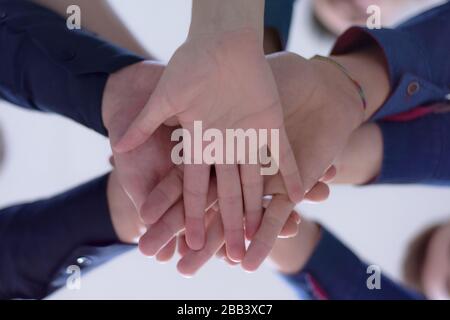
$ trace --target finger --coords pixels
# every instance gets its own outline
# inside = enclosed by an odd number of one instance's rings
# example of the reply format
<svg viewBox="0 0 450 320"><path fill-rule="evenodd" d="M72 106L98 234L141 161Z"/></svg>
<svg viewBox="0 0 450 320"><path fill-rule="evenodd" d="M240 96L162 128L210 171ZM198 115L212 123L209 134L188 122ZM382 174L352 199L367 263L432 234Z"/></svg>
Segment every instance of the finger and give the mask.
<svg viewBox="0 0 450 320"><path fill-rule="evenodd" d="M240 165L240 173L242 185L242 191L244 200L245 214L245 230L247 239L251 239L256 232L261 222L263 209L262 204L264 184L263 177L260 171L260 166L255 164L256 165Z"/></svg>
<svg viewBox="0 0 450 320"><path fill-rule="evenodd" d="M176 250L177 238L173 236L172 240L171 240L157 253L156 258L159 262L166 262L173 258L174 255Z"/></svg>
<svg viewBox="0 0 450 320"><path fill-rule="evenodd" d="M320 180L320 181L325 182L330 182L336 177L337 173L337 169L335 165L331 165L327 170L323 176Z"/></svg>
<svg viewBox="0 0 450 320"><path fill-rule="evenodd" d="M236 266L240 264L239 262L236 262L232 260L227 256L226 255L223 259L227 264L233 267L234 266Z"/></svg>
<svg viewBox="0 0 450 320"><path fill-rule="evenodd" d="M220 259L221 259L225 258L227 254L226 252L226 248L227 247L223 246L216 252L216 257Z"/></svg>
<svg viewBox="0 0 450 320"><path fill-rule="evenodd" d="M289 217L289 218L283 228L279 236L279 238L291 238L296 236L298 232L299 227L297 226L301 223L301 219L300 216L297 212L293 211ZM265 197L263 200L263 206L264 208L268 208L272 200L271 198Z"/></svg>
<svg viewBox="0 0 450 320"><path fill-rule="evenodd" d="M305 195L305 199L306 199L311 202L322 202L328 199L330 192L329 186L323 182L319 182L315 184L315 186Z"/></svg>
<svg viewBox="0 0 450 320"><path fill-rule="evenodd" d="M178 201L182 195L183 189L182 172L177 168L173 168L165 178L163 178L151 192L140 210L140 214L143 221L147 224L154 224L162 217L164 213Z"/></svg>
<svg viewBox="0 0 450 320"><path fill-rule="evenodd" d="M273 199L268 208L265 212L263 218L261 225L250 244L242 264L243 268L248 271L254 271L259 267L269 254L273 247L277 238L295 206L286 195L276 195Z"/></svg>
<svg viewBox="0 0 450 320"><path fill-rule="evenodd" d="M224 254L222 258L222 260L226 262L229 265L233 267L234 266L236 266L240 264L239 262L236 262L232 260L229 258L226 250L226 246L222 246L223 250L224 250Z"/></svg>
<svg viewBox="0 0 450 320"><path fill-rule="evenodd" d="M284 183L280 174L275 175L277 176L272 176L265 180L264 187L264 194L265 196L269 196L279 194L286 194L286 190L284 184Z"/></svg>
<svg viewBox="0 0 450 320"><path fill-rule="evenodd" d="M336 176L337 174L337 170L335 166L333 164L326 172L322 178L321 177L320 181L328 183L332 181Z"/></svg>
<svg viewBox="0 0 450 320"><path fill-rule="evenodd" d="M202 249L197 251L189 250L182 258L178 263L177 267L180 273L186 276L192 276L207 262L212 258L219 249L223 246L224 242L224 232L222 223L220 217L220 215L216 213L208 228L205 245Z"/></svg>
<svg viewBox="0 0 450 320"><path fill-rule="evenodd" d="M186 220L186 240L189 247L194 250L199 250L203 247L205 240L205 222L204 220L205 210L207 206L207 199L210 177L210 166L205 164L186 164L184 167L184 183L183 192Z"/></svg>
<svg viewBox="0 0 450 320"><path fill-rule="evenodd" d="M286 133L284 127L279 129L279 144L278 142L279 151L277 152L276 141L271 141L269 146L271 151L272 157L275 157L275 161L278 163L280 172L283 179L284 185L291 201L295 203L299 203L303 199L305 191L302 182L297 165L296 160Z"/></svg>
<svg viewBox="0 0 450 320"><path fill-rule="evenodd" d="M242 193L238 165L216 165L217 186L218 190L219 204L224 228L225 240L228 256L228 257L234 261L241 261L245 254L245 245L243 212Z"/></svg>
<svg viewBox="0 0 450 320"><path fill-rule="evenodd" d="M185 222L184 219L184 213L183 202L180 200L155 224L149 227L146 233L139 239L139 248L142 253L147 256L155 256L161 248L165 245L178 233L183 230Z"/></svg>
<svg viewBox="0 0 450 320"><path fill-rule="evenodd" d="M183 233L181 233L178 237L178 252L182 258L183 257L190 251L190 249L186 242L185 234Z"/></svg>
<svg viewBox="0 0 450 320"><path fill-rule="evenodd" d="M298 214L296 212L292 212L290 215L279 236L279 238L291 238L296 236L298 232L299 228L300 219Z"/></svg>
<svg viewBox="0 0 450 320"><path fill-rule="evenodd" d="M114 151L121 153L128 152L136 148L148 140L155 131L159 127L164 123L164 121L175 115L168 102L165 94L160 94L158 88L150 98L146 105L129 127L125 133L113 147Z"/></svg>

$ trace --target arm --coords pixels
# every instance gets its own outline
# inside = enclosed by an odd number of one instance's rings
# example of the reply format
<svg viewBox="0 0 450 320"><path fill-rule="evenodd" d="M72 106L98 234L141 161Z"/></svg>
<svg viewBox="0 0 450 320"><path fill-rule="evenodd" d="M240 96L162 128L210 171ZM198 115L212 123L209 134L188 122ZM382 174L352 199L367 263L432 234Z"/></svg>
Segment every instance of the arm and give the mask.
<svg viewBox="0 0 450 320"><path fill-rule="evenodd" d="M256 33L262 44L264 33L264 26L263 21L265 4L265 0L253 0L249 1L231 0L227 1L213 0L193 0L192 11L192 19L189 32L189 36L194 37L206 34L220 34L226 32L231 32L245 29L249 29Z"/></svg>
<svg viewBox="0 0 450 320"><path fill-rule="evenodd" d="M0 2L0 11L5 14L0 27L1 36L0 67L2 71L0 75L0 97L22 107L34 110L55 112L70 118L102 134L106 134L102 119L101 109L103 93L108 76L118 70L142 60L142 58L124 49L117 47L106 42L86 31L72 31L67 29L65 20L53 12L27 1L19 1L12 0Z"/></svg>
<svg viewBox="0 0 450 320"><path fill-rule="evenodd" d="M434 105L429 107L434 113L414 120L403 122L383 121L377 123L362 125L351 137L346 147L335 163L338 173L333 183L360 184L375 183L402 184L413 183L446 185L450 184L450 172L448 164L450 157L447 145L449 144L448 138L450 134L450 113L441 113L442 105Z"/></svg>
<svg viewBox="0 0 450 320"><path fill-rule="evenodd" d="M81 20L82 26L88 30L95 32L104 39L109 41L120 47L125 48L139 55L152 59L150 54L148 52L129 30L125 24L120 18L108 2L107 0L98 0L94 1L88 0L78 0L74 1L70 0L32 0L32 1L56 12L63 17L67 17L67 8L71 5L77 5L80 7L82 16Z"/></svg>
<svg viewBox="0 0 450 320"><path fill-rule="evenodd" d="M377 124L367 124L361 127L352 134L346 147L335 163L338 173L333 182L337 183L364 184L369 182L380 183L412 183L449 184L450 174L447 164L449 157L447 149L449 133L450 114L436 113L413 121L403 122L381 122ZM312 298L353 299L357 298L368 299L397 299L424 298L405 289L386 278L382 278L382 290L369 291L365 286L367 265L363 262L327 230L320 231L320 227L313 222L303 219L296 237L291 239L279 239L270 256L278 268L297 289L302 297ZM329 266L333 266L333 270L329 270Z"/></svg>
<svg viewBox="0 0 450 320"><path fill-rule="evenodd" d="M139 236L140 224L137 213L127 197L120 188L114 174L97 179L59 195L48 199L14 206L0 211L0 295L0 299L11 299L15 298L36 299L42 298L65 284L67 277L66 268L71 265L78 265L82 271L82 275L134 246L124 245ZM77 259L84 256L88 261Z"/></svg>
<svg viewBox="0 0 450 320"><path fill-rule="evenodd" d="M370 275L367 271L368 264L362 261L348 248L327 230L310 221L303 219L296 237L289 239L279 239L271 255L272 259L284 276L298 291L300 297L308 299L331 299L335 300L358 299L368 300L377 299L423 299L423 297L414 292L408 290L381 274L381 289L368 290L367 281Z"/></svg>
<svg viewBox="0 0 450 320"><path fill-rule="evenodd" d="M342 63L348 67L352 74L363 86L370 96L371 86L383 87L375 104L368 108L366 118L371 117L376 120L395 114L408 111L416 107L449 99L450 69L448 63L448 57L450 53L450 46L439 35L450 34L450 3L446 3L421 14L394 29L371 30L359 27L353 27L343 34L338 40L333 50L332 54L342 59ZM358 66L357 62L345 57L365 48L376 46L379 51L377 62L382 68L379 72L372 68L374 62ZM358 70L365 70L359 73Z"/></svg>

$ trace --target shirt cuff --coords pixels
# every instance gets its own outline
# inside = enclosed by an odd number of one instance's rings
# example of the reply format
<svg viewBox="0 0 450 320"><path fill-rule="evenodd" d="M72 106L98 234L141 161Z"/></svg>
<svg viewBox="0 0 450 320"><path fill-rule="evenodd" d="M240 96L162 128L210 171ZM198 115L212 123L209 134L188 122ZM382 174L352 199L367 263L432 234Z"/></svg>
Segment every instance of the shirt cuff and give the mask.
<svg viewBox="0 0 450 320"><path fill-rule="evenodd" d="M396 114L408 111L420 105L428 104L445 100L448 90L441 87L431 82L432 76L431 68L425 50L411 32L400 29L375 29L373 30L362 27L352 27L340 36L332 50L332 54L339 55L345 54L361 48L368 45L376 45L383 51L386 64L388 69L391 92L388 98L380 109L373 115L372 120L378 120Z"/></svg>

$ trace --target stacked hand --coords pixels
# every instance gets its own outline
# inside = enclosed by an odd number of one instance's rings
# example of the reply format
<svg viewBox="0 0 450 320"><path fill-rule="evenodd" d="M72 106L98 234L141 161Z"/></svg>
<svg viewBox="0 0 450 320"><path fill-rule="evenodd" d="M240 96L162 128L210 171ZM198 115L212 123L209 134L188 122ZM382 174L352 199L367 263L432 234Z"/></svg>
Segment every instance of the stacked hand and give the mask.
<svg viewBox="0 0 450 320"><path fill-rule="evenodd" d="M296 55L285 53L272 56L269 60L276 79L284 108L289 139L293 142L294 151L301 174L309 191L308 198L318 201L323 200L328 194L328 188L323 183L315 184L320 178L327 179L334 174L333 170L327 170L345 146L350 135L362 119L362 109L358 98L351 83L344 77L331 65L315 62L307 61ZM263 219L268 227L262 226L255 236L242 265L246 270L255 270L269 253L286 220L291 214L294 205L286 196L286 192L281 180L277 176L267 179L265 194L275 195L264 215ZM207 243L201 251L193 251L181 260L179 268L182 273L191 274L209 257L221 247L220 219L216 218L211 224L207 236ZM158 233L158 225L148 233ZM182 225L177 227L178 231L182 230ZM142 241L146 240L145 236Z"/></svg>
<svg viewBox="0 0 450 320"><path fill-rule="evenodd" d="M219 37L213 36L201 36L190 39L175 53L157 86L143 110L133 122L123 137L114 145L115 155L121 154L124 158L129 153L134 154L151 140L155 132L164 123L179 125L186 129L190 136L194 136L194 121L202 121L202 125L205 130L212 128L221 131L225 137L227 129L279 130L279 167L286 191L283 199L292 203L300 201L304 193L294 156L284 128L283 113L273 75L263 54L259 39L253 31L245 30L225 33ZM215 162L219 205L224 226L228 254L234 261L241 261L245 255L244 218L248 238L252 238L258 229L262 219L263 180L259 164L244 164L245 159L232 158L232 163ZM187 243L191 249L200 249L204 246L205 226L204 218L205 210L208 206L207 198L211 173L209 165L203 162L185 148L183 157L193 159L193 164L185 163L183 169L183 193L185 218ZM146 224L155 224L165 212L161 210L161 190L166 186L165 195L171 195L180 188L174 184L179 180L171 173L141 207L141 215ZM280 220L281 226L286 222L286 217ZM271 225L263 220L262 227ZM133 170L128 163L127 170ZM258 251L260 246L255 242Z"/></svg>
<svg viewBox="0 0 450 320"><path fill-rule="evenodd" d="M326 198L329 190L325 184L317 181L327 179L334 174L333 169L326 171L345 146L350 135L362 119L362 108L352 83L333 66L324 62L308 61L294 54L284 53L269 57L268 61L272 69L281 97L288 138L292 144L296 160L302 177L308 191L306 198L316 201L320 201ZM170 129L162 125L151 138L132 152L115 154L115 162L123 185L133 200L147 225L152 225L140 240L141 250L146 254L169 258L175 249L175 236L185 230L186 224L183 201L183 167L177 167L170 163ZM278 175L264 179L263 195L274 195L262 218L263 224L256 231L246 256L242 262L244 269L255 270L268 255L278 236L295 235L297 218L291 213L295 204L289 199L283 179ZM108 121L112 142L118 137L132 120L128 109L135 115L144 108L145 100L148 96L148 86L140 86L139 83L156 84L163 67L146 63L133 66L138 70L143 70L142 74L134 71L128 74L131 78L127 79L126 72L118 77L126 79L125 83L130 84L130 94L128 99L119 94L107 104L117 106L116 116L117 121ZM221 205L208 208L206 215L206 244L199 250L194 250L180 240L185 255L179 264L179 270L185 274L192 274L217 251L225 241L223 229L224 223ZM212 204L217 196L216 177L209 177L205 204ZM151 209L150 214L161 218L151 224L145 221ZM145 78L146 71L156 70L149 79ZM239 221L242 225L245 220L240 215ZM224 250L230 258L228 247Z"/></svg>
<svg viewBox="0 0 450 320"><path fill-rule="evenodd" d="M161 125L148 141L129 153L114 153L114 164L118 178L126 192L139 212L147 212L141 209L147 201L152 204L156 211L168 211L159 221L158 225L165 224L171 228L163 230L164 235L169 235L169 239L143 241L143 251L156 254L160 247L173 237L176 232L184 228L184 210L182 202L182 168L177 167L172 163L170 155L174 145L170 140L172 129ZM145 103L151 95L164 69L162 65L147 62L143 62L126 68L111 76L106 86L103 101L103 116L105 125L108 130L112 144L122 134L139 112L143 110ZM292 235L296 233L296 224L291 221L287 228ZM173 227L171 217L178 217L176 221L180 227ZM217 198L216 191L210 198L211 203ZM163 177L168 177L161 184L157 186ZM126 239L140 236L138 234L134 234ZM154 200L146 201L149 196ZM210 194L215 189L212 185ZM153 237L154 233L147 233ZM167 207L166 202L171 203ZM140 228L135 228L140 232Z"/></svg>

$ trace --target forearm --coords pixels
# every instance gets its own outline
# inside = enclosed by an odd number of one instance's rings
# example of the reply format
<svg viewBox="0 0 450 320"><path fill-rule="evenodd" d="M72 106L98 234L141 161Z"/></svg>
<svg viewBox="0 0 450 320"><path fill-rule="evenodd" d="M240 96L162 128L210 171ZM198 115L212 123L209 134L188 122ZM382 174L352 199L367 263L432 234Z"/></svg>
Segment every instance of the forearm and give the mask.
<svg viewBox="0 0 450 320"><path fill-rule="evenodd" d="M379 281L380 287L371 289L371 285L375 285L378 283L373 280L374 270L368 269L368 265L363 261L344 244L325 228L322 228L319 240L316 243L312 252L308 257L306 262L302 265L298 272L285 275L285 277L298 291L302 296L306 296L310 299L324 299L351 300L360 299L364 300L415 299L423 299L424 297L408 290L401 285L393 281L381 273Z"/></svg>
<svg viewBox="0 0 450 320"><path fill-rule="evenodd" d="M217 34L225 32L234 31L245 29L250 29L256 32L262 43L264 28L264 0L229 0L225 1L221 0L193 0L192 13L192 18L189 35L194 36L204 34Z"/></svg>
<svg viewBox="0 0 450 320"><path fill-rule="evenodd" d="M450 168L449 163L450 155L450 151L448 147L450 134L450 113L442 113L438 112L412 121L404 122L380 122L380 126L383 137L383 155L380 173L373 183L404 184L419 183L423 184L440 185L450 185ZM447 105L436 105L436 110Z"/></svg>
<svg viewBox="0 0 450 320"><path fill-rule="evenodd" d="M0 9L7 14L9 18L2 24L2 34L0 45L4 50L0 50L0 97L12 103L29 109L54 112L69 118L102 134L107 134L102 122L101 107L104 88L109 74L142 60L142 58L126 50L111 44L83 30L75 32L67 29L65 20L52 11L27 1L11 1L0 2Z"/></svg>
<svg viewBox="0 0 450 320"><path fill-rule="evenodd" d="M364 125L354 132L342 154L336 159L337 175L333 182L351 184L381 183L398 184L412 183L450 185L450 172L448 164L449 155L447 149L449 133L450 114L440 112L445 105L434 105L427 108L436 110L435 113L413 120L403 122L385 121Z"/></svg>
<svg viewBox="0 0 450 320"><path fill-rule="evenodd" d="M103 261L112 257L108 247L120 243L112 227L107 198L107 186L108 176L104 176L54 197L32 203L17 205L0 211L0 299L23 298L41 299L55 289L50 283L57 283L62 286L66 281L55 281L65 274L65 269L70 265L79 265L84 272L99 265ZM91 263L86 265L78 261L78 257L89 256Z"/></svg>
<svg viewBox="0 0 450 320"><path fill-rule="evenodd" d="M151 55L130 31L111 6L107 0L30 0L50 9L64 17L68 17L67 8L71 5L78 5L81 10L81 23L84 28L96 33L104 39L109 41L121 47L129 50L146 58L151 59Z"/></svg>
<svg viewBox="0 0 450 320"><path fill-rule="evenodd" d="M450 70L446 65L450 51L450 47L446 42L442 42L440 35L450 33L450 2L446 2L407 21L394 29L385 28L379 29L369 29L361 27L352 27L340 36L333 50L333 55L343 55L350 54L368 46L376 46L381 50L388 75L390 90L386 100L373 116L372 120L379 120L391 115L409 111L419 106L448 100L450 91L448 85L450 78ZM363 67L363 76L369 75L374 72ZM380 79L376 78L372 85L376 85ZM380 80L385 81L384 77Z"/></svg>

